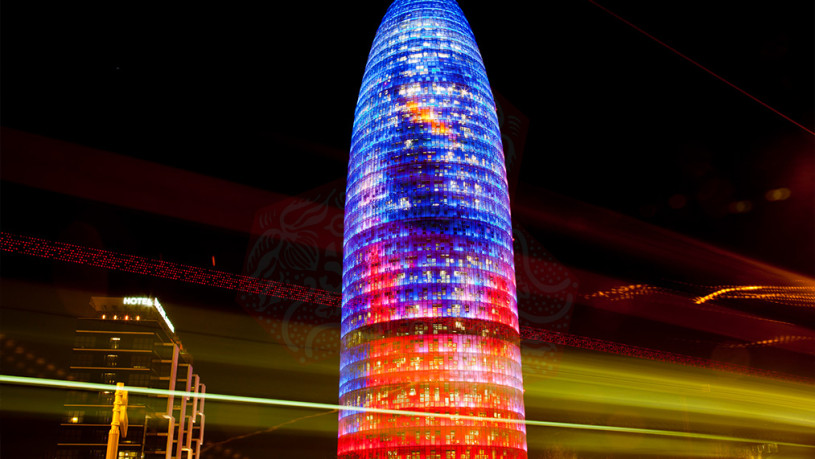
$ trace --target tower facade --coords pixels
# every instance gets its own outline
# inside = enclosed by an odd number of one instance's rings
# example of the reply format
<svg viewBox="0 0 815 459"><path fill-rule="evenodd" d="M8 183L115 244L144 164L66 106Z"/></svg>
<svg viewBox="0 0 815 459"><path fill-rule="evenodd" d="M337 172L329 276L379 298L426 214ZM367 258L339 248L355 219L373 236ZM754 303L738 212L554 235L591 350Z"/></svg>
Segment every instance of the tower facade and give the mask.
<svg viewBox="0 0 815 459"><path fill-rule="evenodd" d="M389 8L377 32L369 56L356 108L348 172L344 234L340 403L347 406L401 410L480 417L468 419L344 411L340 413L338 453L339 458L461 459L526 458L525 425L524 420L523 391L509 201L503 153L494 102L485 69L469 24L454 0L396 0Z"/></svg>

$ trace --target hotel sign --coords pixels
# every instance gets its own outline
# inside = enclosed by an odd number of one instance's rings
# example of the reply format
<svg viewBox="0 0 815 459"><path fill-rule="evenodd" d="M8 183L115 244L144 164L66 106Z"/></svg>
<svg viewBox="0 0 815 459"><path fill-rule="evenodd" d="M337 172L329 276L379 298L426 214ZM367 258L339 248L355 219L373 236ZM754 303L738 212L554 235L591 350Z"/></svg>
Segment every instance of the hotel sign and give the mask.
<svg viewBox="0 0 815 459"><path fill-rule="evenodd" d="M123 305L137 305L150 306L155 308L158 313L162 318L170 330L174 333L174 327L167 315L164 309L159 302L157 298L153 299L148 297L123 297Z"/></svg>

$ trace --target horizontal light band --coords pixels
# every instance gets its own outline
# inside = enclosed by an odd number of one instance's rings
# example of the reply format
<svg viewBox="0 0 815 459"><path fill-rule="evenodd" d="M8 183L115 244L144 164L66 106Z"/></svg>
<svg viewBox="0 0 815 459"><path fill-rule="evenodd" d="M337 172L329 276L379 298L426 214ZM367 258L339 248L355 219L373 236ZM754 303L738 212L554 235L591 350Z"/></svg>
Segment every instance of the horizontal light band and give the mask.
<svg viewBox="0 0 815 459"><path fill-rule="evenodd" d="M516 424L521 423L528 426L560 428L627 433L735 442L764 443L770 441L765 439L756 439L699 433L652 429L543 421L488 418L473 416L460 416L442 413L353 407L334 404L264 398L208 393L201 393L130 386L119 387L113 384L105 384L4 375L0 375L0 383L18 385L100 391L126 390L130 393L153 395L168 395L200 398L215 401L300 408L364 412L410 416L416 416L496 423ZM815 449L815 445L772 441L776 444L795 447Z"/></svg>
<svg viewBox="0 0 815 459"><path fill-rule="evenodd" d="M341 296L334 292L250 277L131 255L5 232L0 232L0 251L66 262L83 264L100 268L199 284L212 287L273 296L315 304L340 307ZM756 376L815 384L815 379L684 355L581 336L530 327L520 327L521 339L538 341L632 357Z"/></svg>

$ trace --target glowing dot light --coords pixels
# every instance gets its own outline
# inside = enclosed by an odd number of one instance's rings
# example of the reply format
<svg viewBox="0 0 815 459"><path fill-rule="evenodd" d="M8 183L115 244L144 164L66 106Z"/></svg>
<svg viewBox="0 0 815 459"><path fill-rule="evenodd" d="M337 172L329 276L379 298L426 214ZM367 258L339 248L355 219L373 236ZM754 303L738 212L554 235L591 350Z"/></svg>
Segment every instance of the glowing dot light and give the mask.
<svg viewBox="0 0 815 459"><path fill-rule="evenodd" d="M790 197L791 193L789 189L785 187L781 187L783 188L772 189L766 192L765 197L768 201L779 201L788 199Z"/></svg>
<svg viewBox="0 0 815 459"><path fill-rule="evenodd" d="M730 204L728 208L731 213L746 213L752 210L752 202L745 200L737 201Z"/></svg>
<svg viewBox="0 0 815 459"><path fill-rule="evenodd" d="M459 7L451 0L398 0L390 6L373 41L356 108L346 191L343 277L340 405L347 407L404 410L452 415L439 420L422 416L399 419L362 410L340 411L338 457L346 459L386 458L401 459L526 458L526 431L522 422L524 411L510 211L505 167L494 101L475 39Z"/></svg>

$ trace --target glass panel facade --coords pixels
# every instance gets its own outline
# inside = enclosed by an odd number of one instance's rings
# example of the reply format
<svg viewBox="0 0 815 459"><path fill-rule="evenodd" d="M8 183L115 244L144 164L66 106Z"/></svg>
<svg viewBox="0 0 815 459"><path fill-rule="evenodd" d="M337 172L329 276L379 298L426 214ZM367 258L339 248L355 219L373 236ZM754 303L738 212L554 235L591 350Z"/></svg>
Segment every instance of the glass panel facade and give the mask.
<svg viewBox="0 0 815 459"><path fill-rule="evenodd" d="M479 51L467 21L455 1L404 0L392 3L378 30L367 62L356 110L349 165L345 214L340 404L347 406L478 416L485 420L468 420L344 411L339 416L339 458L526 458L525 426L504 420L523 420L524 413L511 223L504 159L493 98Z"/></svg>

